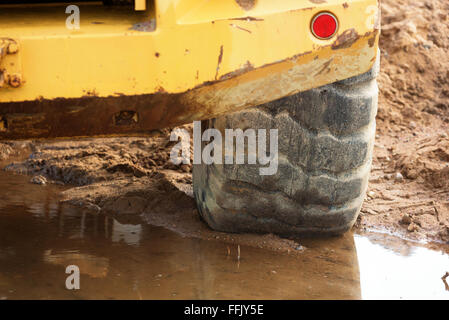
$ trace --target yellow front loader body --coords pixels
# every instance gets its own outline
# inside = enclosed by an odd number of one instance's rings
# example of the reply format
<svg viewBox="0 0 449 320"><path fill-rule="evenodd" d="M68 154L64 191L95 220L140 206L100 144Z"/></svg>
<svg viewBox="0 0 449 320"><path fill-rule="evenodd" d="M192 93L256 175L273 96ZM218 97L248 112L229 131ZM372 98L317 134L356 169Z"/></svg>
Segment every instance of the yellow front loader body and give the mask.
<svg viewBox="0 0 449 320"><path fill-rule="evenodd" d="M364 73L371 68L377 57L379 32L379 5L377 0L149 0L145 1L137 0L132 7L108 7L99 2L73 3L79 7L79 29L68 28L66 8L69 3L0 5L0 139L46 138L50 137L141 134L156 129L214 117L222 114L257 105L286 96ZM330 40L320 40L312 34L310 25L313 18L322 11L330 12L338 18L338 31Z"/></svg>

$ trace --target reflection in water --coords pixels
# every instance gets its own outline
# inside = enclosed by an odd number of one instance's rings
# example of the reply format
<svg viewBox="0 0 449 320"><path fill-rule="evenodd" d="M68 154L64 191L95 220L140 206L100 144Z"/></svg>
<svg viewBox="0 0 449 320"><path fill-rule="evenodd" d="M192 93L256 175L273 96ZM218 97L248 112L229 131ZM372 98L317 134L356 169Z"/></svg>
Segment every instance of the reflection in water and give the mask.
<svg viewBox="0 0 449 320"><path fill-rule="evenodd" d="M118 242L123 241L127 244L132 245L140 245L140 239L142 231L142 226L140 225L121 224L115 220L113 220L112 234L111 239L114 242Z"/></svg>
<svg viewBox="0 0 449 320"><path fill-rule="evenodd" d="M36 298L41 299L105 298L144 299L349 299L386 297L426 297L449 298L449 292L445 291L441 278L443 269L449 267L448 256L422 248L409 247L407 252L395 251L385 248L379 239L370 240L365 237L348 234L338 238L301 241L307 249L297 257L241 246L241 260L237 260L237 246L215 241L207 241L182 237L165 229L144 224L124 224L101 214L97 215L59 204L56 193L61 187L51 186L39 186L28 184L28 178L0 172L0 299ZM65 267L72 264L79 266L81 274L81 290L69 291L65 289Z"/></svg>
<svg viewBox="0 0 449 320"><path fill-rule="evenodd" d="M75 265L79 267L81 273L86 274L93 278L102 278L106 277L108 271L109 263L109 259L95 256L87 254L83 254L76 251L66 251L58 253L53 253L51 249L45 251L43 255L43 262L61 266L65 268L69 265Z"/></svg>
<svg viewBox="0 0 449 320"><path fill-rule="evenodd" d="M449 292L445 291L445 285L441 278L449 268L449 259L448 255L441 252L434 251L421 247L416 247L402 243L403 246L407 252L407 256L392 250L386 250L381 241L379 243L378 239L371 241L363 237L356 237L356 245L361 273L360 274L362 294L362 298L367 299L449 299Z"/></svg>

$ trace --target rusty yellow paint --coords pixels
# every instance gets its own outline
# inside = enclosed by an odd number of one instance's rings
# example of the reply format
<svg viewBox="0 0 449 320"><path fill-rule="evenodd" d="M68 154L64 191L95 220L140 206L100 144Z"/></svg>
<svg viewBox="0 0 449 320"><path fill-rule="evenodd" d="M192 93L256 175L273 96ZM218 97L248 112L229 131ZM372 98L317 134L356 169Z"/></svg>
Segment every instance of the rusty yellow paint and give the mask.
<svg viewBox="0 0 449 320"><path fill-rule="evenodd" d="M365 72L372 66L377 51L378 27L376 21L378 0L333 0L321 1L299 0L259 0L247 11L234 0L156 0L155 5L142 12L120 8L104 8L99 3L80 5L82 27L78 30L68 30L64 22L68 16L61 5L31 6L11 6L0 9L0 38L12 38L18 43L19 51L15 57L6 57L1 62L0 68L11 68L9 59L17 59L15 67L22 76L22 84L15 88L8 86L0 87L0 113L2 103L63 98L129 96L162 93L183 94L182 99L199 103L203 108L179 115L187 119L195 118L194 111L201 117L263 102L288 94L318 86ZM336 36L328 41L314 38L310 31L310 22L315 15L324 10L332 12L339 19L339 30Z"/></svg>
<svg viewBox="0 0 449 320"><path fill-rule="evenodd" d="M198 108L196 113L192 114L187 113L178 115L178 123L186 123L198 119L206 119L230 112L240 110L252 106L256 106L280 98L347 78L348 74L358 75L365 72L371 67L377 56L377 52L373 52L372 47L368 44L373 37L377 38L377 34L373 33L362 37L354 42L351 47L344 50L335 50L330 46L321 49L320 53L310 53L246 73L226 81L203 87L187 92L183 97L184 101L193 101L203 108Z"/></svg>
<svg viewBox="0 0 449 320"><path fill-rule="evenodd" d="M208 119L226 113L280 98L286 95L309 89L316 85L322 85L334 80L342 79L347 73L360 73L365 61L374 61L377 55L370 49L377 44L378 37L376 33L361 36L358 40L353 40L347 50L341 50L331 46L325 47L322 56L311 53L295 57L276 63L227 77L223 80L196 87L186 92L173 94L161 92L143 95L102 97L90 96L79 98L47 100L43 99L32 101L5 103L0 104L0 108L5 130L0 131L0 139L17 139L92 136L146 134L155 129L176 126L196 120ZM345 42L336 42L341 46ZM332 57L328 58L332 51Z"/></svg>
<svg viewBox="0 0 449 320"><path fill-rule="evenodd" d="M19 47L17 42L11 39L5 38L0 38L0 88L4 88L9 87L15 88L19 87L22 83L21 66L20 60Z"/></svg>

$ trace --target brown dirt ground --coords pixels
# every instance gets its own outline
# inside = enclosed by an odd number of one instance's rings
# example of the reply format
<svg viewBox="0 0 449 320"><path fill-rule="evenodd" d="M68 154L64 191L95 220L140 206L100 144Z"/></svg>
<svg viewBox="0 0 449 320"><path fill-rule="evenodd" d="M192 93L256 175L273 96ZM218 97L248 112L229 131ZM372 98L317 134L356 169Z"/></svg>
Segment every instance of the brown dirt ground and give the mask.
<svg viewBox="0 0 449 320"><path fill-rule="evenodd" d="M379 78L380 94L376 141L369 190L359 218L354 228L359 231L372 230L392 233L407 239L449 243L449 61L447 52L449 48L449 3L445 0L438 0L418 2L409 0L384 0L382 4L382 16L383 28L381 39L382 66ZM151 137L106 138L41 142L30 141L0 143L0 160L28 151L32 154L24 161L11 162L4 169L33 176L29 182L40 184L51 183L65 184L74 186L63 192L63 200L95 212L101 210L109 212L122 222L140 223L142 219L153 224L166 227L184 235L208 239L219 239L226 242L243 244L287 252L300 252L303 248L297 242L272 235L233 235L213 231L200 221L192 196L191 166L186 165L176 166L169 162L170 142L168 128Z"/></svg>
<svg viewBox="0 0 449 320"><path fill-rule="evenodd" d="M449 241L449 54L449 2L445 0L422 1L400 0L384 0L382 4L381 73L379 77L380 95L377 123L377 132L372 171L368 194L356 227L386 231L414 240Z"/></svg>

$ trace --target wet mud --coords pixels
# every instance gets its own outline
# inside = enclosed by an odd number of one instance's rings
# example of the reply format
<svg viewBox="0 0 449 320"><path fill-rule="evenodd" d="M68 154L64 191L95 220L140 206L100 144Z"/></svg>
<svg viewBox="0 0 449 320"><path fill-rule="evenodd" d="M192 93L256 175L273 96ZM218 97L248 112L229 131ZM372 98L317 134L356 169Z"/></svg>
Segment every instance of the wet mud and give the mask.
<svg viewBox="0 0 449 320"><path fill-rule="evenodd" d="M233 244L221 239L205 240L193 237L187 237L164 228L145 223L120 221L111 216L76 207L60 201L60 192L68 188L52 184L38 185L27 183L29 177L3 172L0 175L1 200L0 205L0 299L267 299L343 299L386 298L425 298L448 299L449 294L442 279L449 265L449 257L443 246L425 247L379 234L360 235L349 233L341 237L326 239L302 239L300 253L294 255L237 243ZM67 265L77 265L81 272L80 290L70 291L65 288Z"/></svg>
<svg viewBox="0 0 449 320"><path fill-rule="evenodd" d="M377 121L377 132L372 171L367 198L364 204L357 228L387 231L408 239L449 243L449 84L449 61L448 57L449 39L446 35L449 31L448 15L449 3L444 0L423 1L419 2L408 0L383 0L382 5L382 30L380 42L381 52L381 72L378 79L380 91Z"/></svg>

